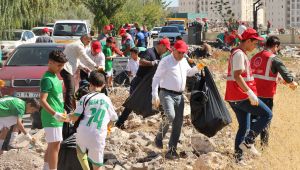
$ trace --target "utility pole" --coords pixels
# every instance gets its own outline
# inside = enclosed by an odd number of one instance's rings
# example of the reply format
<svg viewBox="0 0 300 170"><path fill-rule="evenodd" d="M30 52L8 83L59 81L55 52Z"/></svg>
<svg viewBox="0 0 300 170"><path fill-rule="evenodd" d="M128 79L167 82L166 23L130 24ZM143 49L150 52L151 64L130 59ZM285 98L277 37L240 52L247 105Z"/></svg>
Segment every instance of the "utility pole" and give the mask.
<svg viewBox="0 0 300 170"><path fill-rule="evenodd" d="M254 3L253 4L253 27L256 31L258 29L257 22L257 14L259 13L257 13L259 9L262 9L260 7L264 4L260 2L262 0L258 0Z"/></svg>

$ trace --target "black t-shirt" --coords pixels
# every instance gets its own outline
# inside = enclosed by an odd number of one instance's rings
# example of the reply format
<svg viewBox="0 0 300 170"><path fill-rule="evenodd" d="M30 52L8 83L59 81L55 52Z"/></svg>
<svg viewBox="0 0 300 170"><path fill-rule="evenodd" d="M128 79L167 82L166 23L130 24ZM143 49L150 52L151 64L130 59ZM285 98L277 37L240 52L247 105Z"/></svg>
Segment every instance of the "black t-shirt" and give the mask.
<svg viewBox="0 0 300 170"><path fill-rule="evenodd" d="M140 53L139 56L142 59L146 59L144 60L151 61L160 60L160 57L155 48L155 47L147 49L145 52ZM147 74L150 72L153 67L154 66L139 66L138 70L136 74L136 76L140 77L141 78L142 78Z"/></svg>

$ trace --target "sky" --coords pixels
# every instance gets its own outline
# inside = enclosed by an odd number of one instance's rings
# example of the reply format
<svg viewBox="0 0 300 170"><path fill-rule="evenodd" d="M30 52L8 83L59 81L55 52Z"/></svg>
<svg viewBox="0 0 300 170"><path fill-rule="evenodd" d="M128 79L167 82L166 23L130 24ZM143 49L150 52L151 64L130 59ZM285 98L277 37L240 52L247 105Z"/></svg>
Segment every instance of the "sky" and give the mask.
<svg viewBox="0 0 300 170"><path fill-rule="evenodd" d="M171 2L172 2L169 7L179 6L178 5L178 0L166 0L164 1Z"/></svg>

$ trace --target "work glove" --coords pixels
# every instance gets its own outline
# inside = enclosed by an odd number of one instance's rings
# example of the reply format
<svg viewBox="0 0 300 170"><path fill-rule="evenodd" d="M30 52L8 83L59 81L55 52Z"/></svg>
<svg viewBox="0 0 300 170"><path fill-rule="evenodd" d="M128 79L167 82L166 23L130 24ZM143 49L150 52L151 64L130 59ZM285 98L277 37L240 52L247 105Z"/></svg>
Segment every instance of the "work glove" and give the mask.
<svg viewBox="0 0 300 170"><path fill-rule="evenodd" d="M159 61L160 60L153 60L155 61L151 61L151 63L153 66L158 65Z"/></svg>
<svg viewBox="0 0 300 170"><path fill-rule="evenodd" d="M258 98L251 89L247 91L247 94L249 98L251 105L256 106L258 106L259 103Z"/></svg>
<svg viewBox="0 0 300 170"><path fill-rule="evenodd" d="M66 119L66 114L64 113L55 112L54 118L58 121L65 121Z"/></svg>
<svg viewBox="0 0 300 170"><path fill-rule="evenodd" d="M201 62L196 65L196 66L198 70L202 70L206 65L203 63Z"/></svg>
<svg viewBox="0 0 300 170"><path fill-rule="evenodd" d="M160 100L158 96L152 96L152 105L154 109L155 107L155 109L159 108L160 102Z"/></svg>
<svg viewBox="0 0 300 170"><path fill-rule="evenodd" d="M293 90L294 90L298 87L298 83L294 81L288 84L288 86Z"/></svg>

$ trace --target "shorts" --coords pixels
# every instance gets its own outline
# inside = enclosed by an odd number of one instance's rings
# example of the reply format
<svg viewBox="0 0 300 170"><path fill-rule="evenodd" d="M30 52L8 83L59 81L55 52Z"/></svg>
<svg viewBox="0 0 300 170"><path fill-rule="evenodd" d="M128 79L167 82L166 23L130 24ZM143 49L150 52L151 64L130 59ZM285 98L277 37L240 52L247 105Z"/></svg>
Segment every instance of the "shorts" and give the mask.
<svg viewBox="0 0 300 170"><path fill-rule="evenodd" d="M45 134L45 138L47 143L58 142L59 142L63 141L62 132L62 127L46 127L44 128Z"/></svg>
<svg viewBox="0 0 300 170"><path fill-rule="evenodd" d="M77 130L76 139L76 143L81 152L84 153L88 152L88 159L92 164L97 166L99 167L104 165L103 162L104 156L105 140L107 132L107 130L102 131L105 133L99 133L99 131L97 130L92 131L91 132L90 127L83 126L79 126Z"/></svg>
<svg viewBox="0 0 300 170"><path fill-rule="evenodd" d="M7 117L0 117L0 130L5 127L9 128L10 127L18 123L17 122L18 117L16 116L9 116Z"/></svg>
<svg viewBox="0 0 300 170"><path fill-rule="evenodd" d="M112 77L113 75L113 69L109 70L111 71L106 71L106 75L107 73L106 77Z"/></svg>

